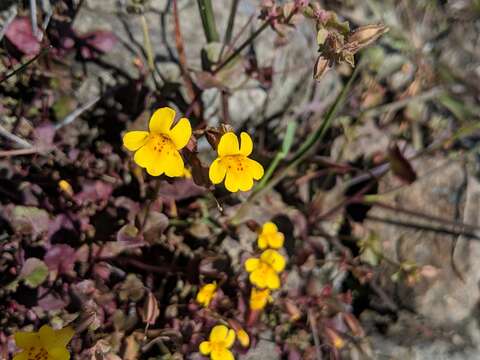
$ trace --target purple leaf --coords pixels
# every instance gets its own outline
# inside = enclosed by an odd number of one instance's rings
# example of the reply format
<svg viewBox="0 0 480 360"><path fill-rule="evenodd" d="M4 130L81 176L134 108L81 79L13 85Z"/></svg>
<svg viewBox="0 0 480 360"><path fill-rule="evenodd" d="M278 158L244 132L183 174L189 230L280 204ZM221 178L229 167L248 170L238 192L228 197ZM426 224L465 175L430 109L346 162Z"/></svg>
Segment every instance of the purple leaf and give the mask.
<svg viewBox="0 0 480 360"><path fill-rule="evenodd" d="M88 182L83 186L83 190L74 197L81 202L90 201L94 202L102 200L108 200L113 190L112 186L110 184L100 181L93 182Z"/></svg>
<svg viewBox="0 0 480 360"><path fill-rule="evenodd" d="M6 31L5 36L19 51L26 55L37 55L40 51L41 47L39 41L33 34L30 20L26 17L18 17L11 22Z"/></svg>
<svg viewBox="0 0 480 360"><path fill-rule="evenodd" d="M35 141L36 145L41 146L47 146L52 145L55 134L55 127L49 122L45 122L39 125L40 126L35 127L34 132Z"/></svg>
<svg viewBox="0 0 480 360"><path fill-rule="evenodd" d="M175 181L171 184L166 182L167 181L162 181L161 186L159 192L159 197L170 201L172 200L179 201L193 197L201 195L205 192L205 188L201 187L197 185L190 179L180 179Z"/></svg>
<svg viewBox="0 0 480 360"><path fill-rule="evenodd" d="M110 31L99 30L99 31L90 32L90 33L79 36L79 38L85 42L89 46L83 46L80 50L80 52L84 58L89 59L93 58L96 55L92 49L102 53L106 53L112 50L118 40L116 36Z"/></svg>
<svg viewBox="0 0 480 360"><path fill-rule="evenodd" d="M45 255L44 260L50 271L55 271L60 274L68 274L73 272L74 265L75 259L75 250L68 245L64 244L59 244L51 247Z"/></svg>
<svg viewBox="0 0 480 360"><path fill-rule="evenodd" d="M46 294L48 295L43 296L42 295L38 301L38 304L43 310L48 311L62 310L67 304L65 301L58 297L51 294Z"/></svg>

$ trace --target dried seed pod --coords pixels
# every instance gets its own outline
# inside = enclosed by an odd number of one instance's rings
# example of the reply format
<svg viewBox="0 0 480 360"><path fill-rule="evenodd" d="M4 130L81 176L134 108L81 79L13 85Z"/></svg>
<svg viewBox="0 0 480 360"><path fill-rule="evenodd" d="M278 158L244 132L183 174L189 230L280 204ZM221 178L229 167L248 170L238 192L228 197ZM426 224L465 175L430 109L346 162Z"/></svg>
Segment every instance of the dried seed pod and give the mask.
<svg viewBox="0 0 480 360"><path fill-rule="evenodd" d="M321 79L326 72L330 69L329 60L324 57L320 55L317 60L315 64L314 69L313 76L317 81Z"/></svg>
<svg viewBox="0 0 480 360"><path fill-rule="evenodd" d="M359 28L352 32L348 38L348 44L354 49L354 53L363 48L375 42L378 38L389 30L385 25L380 24L378 25L369 25L363 26Z"/></svg>

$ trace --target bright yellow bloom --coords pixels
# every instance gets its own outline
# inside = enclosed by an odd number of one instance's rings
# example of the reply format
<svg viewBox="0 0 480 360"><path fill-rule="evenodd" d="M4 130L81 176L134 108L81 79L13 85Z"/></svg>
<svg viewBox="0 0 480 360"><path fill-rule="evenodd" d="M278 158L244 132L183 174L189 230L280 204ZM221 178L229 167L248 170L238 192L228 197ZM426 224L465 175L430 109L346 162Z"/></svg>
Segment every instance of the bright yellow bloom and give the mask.
<svg viewBox="0 0 480 360"><path fill-rule="evenodd" d="M271 248L278 249L282 247L284 242L284 234L278 231L277 226L272 222L268 222L263 225L262 231L259 236L258 241L258 245L261 250L266 249L267 247Z"/></svg>
<svg viewBox="0 0 480 360"><path fill-rule="evenodd" d="M264 174L264 170L262 165L248 157L251 153L253 149L253 143L251 137L243 131L240 135L241 143L240 147L237 136L232 132L226 132L220 139L217 150L218 154L218 158L214 160L209 169L209 177L213 184L220 184L225 178L225 186L228 191L233 192L250 190L253 186L253 180L258 180L262 178Z"/></svg>
<svg viewBox="0 0 480 360"><path fill-rule="evenodd" d="M268 289L259 290L255 288L252 288L250 298L250 308L253 310L260 310L264 308L267 304L267 303L272 301L272 298L270 294L270 290Z"/></svg>
<svg viewBox="0 0 480 360"><path fill-rule="evenodd" d="M172 125L175 118L175 111L168 107L158 109L154 112L150 120L149 127L149 131L131 131L126 133L123 138L123 143L126 148L131 151L135 151L134 160L140 167L145 168L148 173L153 176L157 176L164 174L170 177L179 177L184 175L184 163L179 151L188 144L192 133L190 122L185 118L181 119L172 129Z"/></svg>
<svg viewBox="0 0 480 360"><path fill-rule="evenodd" d="M231 348L235 340L235 331L223 325L217 325L212 329L210 334L209 341L204 341L200 344L199 349L201 354L206 355L210 355L211 360L234 360L234 356L229 349Z"/></svg>
<svg viewBox="0 0 480 360"><path fill-rule="evenodd" d="M262 289L264 288L268 288L272 290L280 288L280 279L278 274L284 270L286 262L284 257L278 252L272 249L268 249L262 253L259 259L255 258L249 258L245 263L245 268L250 274L249 278L251 283Z"/></svg>
<svg viewBox="0 0 480 360"><path fill-rule="evenodd" d="M242 347L247 348L250 344L250 339L248 334L245 330L241 329L240 328L237 332L237 336L238 340L242 346Z"/></svg>
<svg viewBox="0 0 480 360"><path fill-rule="evenodd" d="M68 181L61 179L58 183L58 185L61 191L62 191L68 195L71 196L73 196L73 189L69 182L66 182Z"/></svg>
<svg viewBox="0 0 480 360"><path fill-rule="evenodd" d="M216 283L215 282L213 283L204 285L199 291L196 298L197 302L204 306L204 307L208 307L211 301L215 295L217 287Z"/></svg>
<svg viewBox="0 0 480 360"><path fill-rule="evenodd" d="M37 333L29 332L18 332L14 334L16 345L23 350L14 356L13 360L66 360L70 359L70 354L66 348L74 334L73 328L67 327L60 330L53 330L49 325L43 325Z"/></svg>

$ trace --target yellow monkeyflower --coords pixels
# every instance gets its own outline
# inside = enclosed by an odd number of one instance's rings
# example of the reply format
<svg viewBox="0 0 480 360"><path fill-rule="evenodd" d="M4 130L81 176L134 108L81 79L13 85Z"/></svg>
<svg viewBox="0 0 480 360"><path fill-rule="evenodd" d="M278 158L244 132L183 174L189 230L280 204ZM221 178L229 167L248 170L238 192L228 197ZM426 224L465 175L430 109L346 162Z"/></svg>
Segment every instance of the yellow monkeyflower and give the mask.
<svg viewBox="0 0 480 360"><path fill-rule="evenodd" d="M284 242L284 234L278 231L277 226L272 222L267 222L262 226L262 230L258 238L258 245L261 250L266 249L267 247L271 248L278 249L282 247Z"/></svg>
<svg viewBox="0 0 480 360"><path fill-rule="evenodd" d="M209 337L209 341L204 341L200 344L199 349L201 354L206 355L210 355L211 360L234 360L234 357L231 351L229 350L232 346L235 340L235 331L223 325L217 325L212 329Z"/></svg>
<svg viewBox="0 0 480 360"><path fill-rule="evenodd" d="M66 348L66 347L75 333L71 327L67 327L60 330L55 330L47 325L43 325L38 332L18 332L14 334L16 345L23 350L14 356L13 360L70 360L70 354Z"/></svg>
<svg viewBox="0 0 480 360"><path fill-rule="evenodd" d="M157 176L164 174L170 177L179 177L184 175L184 163L179 151L188 144L192 131L190 123L187 118L181 118L172 129L172 125L175 118L175 111L168 107L157 109L153 114L149 123L149 131L131 131L126 133L123 138L123 143L126 148L131 151L135 151L134 160L139 166L146 169L147 173L153 176Z"/></svg>
<svg viewBox="0 0 480 360"><path fill-rule="evenodd" d="M198 293L196 298L197 302L204 306L204 307L208 307L211 301L215 295L217 288L217 286L215 282L213 283L207 284L202 287L201 288Z"/></svg>
<svg viewBox="0 0 480 360"><path fill-rule="evenodd" d="M249 278L251 283L262 289L267 288L272 290L280 288L280 279L278 274L284 270L286 262L284 257L278 252L272 249L268 249L262 253L259 259L255 258L249 258L245 263L245 268L250 274Z"/></svg>
<svg viewBox="0 0 480 360"><path fill-rule="evenodd" d="M267 304L267 303L272 301L272 298L270 294L270 290L269 289L265 289L261 290L254 288L252 288L250 298L250 308L253 310L260 310L264 308Z"/></svg>
<svg viewBox="0 0 480 360"><path fill-rule="evenodd" d="M251 137L243 131L240 135L241 143L240 147L237 136L232 132L226 132L220 139L217 150L218 154L218 158L210 165L209 172L209 177L213 184L220 184L225 178L225 186L228 191L233 192L250 190L253 186L253 180L258 180L262 178L264 174L264 170L262 165L248 157L251 153L253 149L253 143Z"/></svg>

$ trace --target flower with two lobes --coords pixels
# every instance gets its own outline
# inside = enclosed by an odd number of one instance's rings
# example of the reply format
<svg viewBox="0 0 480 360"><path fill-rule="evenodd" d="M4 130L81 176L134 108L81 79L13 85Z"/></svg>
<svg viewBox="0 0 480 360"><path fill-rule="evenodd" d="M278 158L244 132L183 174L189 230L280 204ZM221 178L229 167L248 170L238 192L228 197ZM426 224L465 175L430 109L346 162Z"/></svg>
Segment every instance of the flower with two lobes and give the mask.
<svg viewBox="0 0 480 360"><path fill-rule="evenodd" d="M135 151L134 160L139 166L146 169L147 173L153 176L158 176L164 174L169 177L179 177L185 175L184 163L179 151L187 145L190 139L192 132L190 122L185 118L181 118L176 125L172 127L175 117L175 111L168 107L157 109L153 114L149 123L149 131L131 131L126 133L123 138L123 143L126 148L131 151Z"/></svg>
<svg viewBox="0 0 480 360"><path fill-rule="evenodd" d="M228 132L221 136L217 149L218 157L210 166L209 171L209 177L213 184L220 184L225 178L225 186L228 191L233 192L250 190L253 186L253 180L258 180L262 178L264 174L264 170L262 165L248 157L251 153L253 149L253 143L251 138L247 133L243 132L240 134L241 142L240 146L237 136L232 132Z"/></svg>
<svg viewBox="0 0 480 360"><path fill-rule="evenodd" d="M284 270L286 263L285 258L278 252L272 249L268 249L261 254L260 258L250 258L245 261L245 270L250 273L249 278L251 283L261 289L267 288L273 290L280 288L280 279L279 274Z"/></svg>
<svg viewBox="0 0 480 360"><path fill-rule="evenodd" d="M255 310L262 310L267 304L268 303L272 301L272 299L271 294L269 289L260 289L252 288L250 297L249 306L250 304L250 309Z"/></svg>
<svg viewBox="0 0 480 360"><path fill-rule="evenodd" d="M202 287L201 288L198 293L196 299L198 303L205 307L208 307L211 301L214 297L216 293L217 287L216 283L215 282L213 283L207 284Z"/></svg>
<svg viewBox="0 0 480 360"><path fill-rule="evenodd" d="M284 242L284 234L278 231L277 226L272 222L267 222L262 226L262 230L258 238L258 246L261 250L268 248L278 249L282 247Z"/></svg>
<svg viewBox="0 0 480 360"><path fill-rule="evenodd" d="M14 336L17 347L21 348L23 350L14 356L13 360L70 360L70 354L66 348L67 345L74 335L74 331L72 328L68 327L58 330L53 330L49 325L45 325L40 328L38 332L17 332Z"/></svg>
<svg viewBox="0 0 480 360"><path fill-rule="evenodd" d="M224 325L217 325L210 331L209 341L204 341L200 343L199 350L202 355L210 355L211 360L234 360L234 357L232 353L229 349L232 347L235 340L235 331L231 329Z"/></svg>

